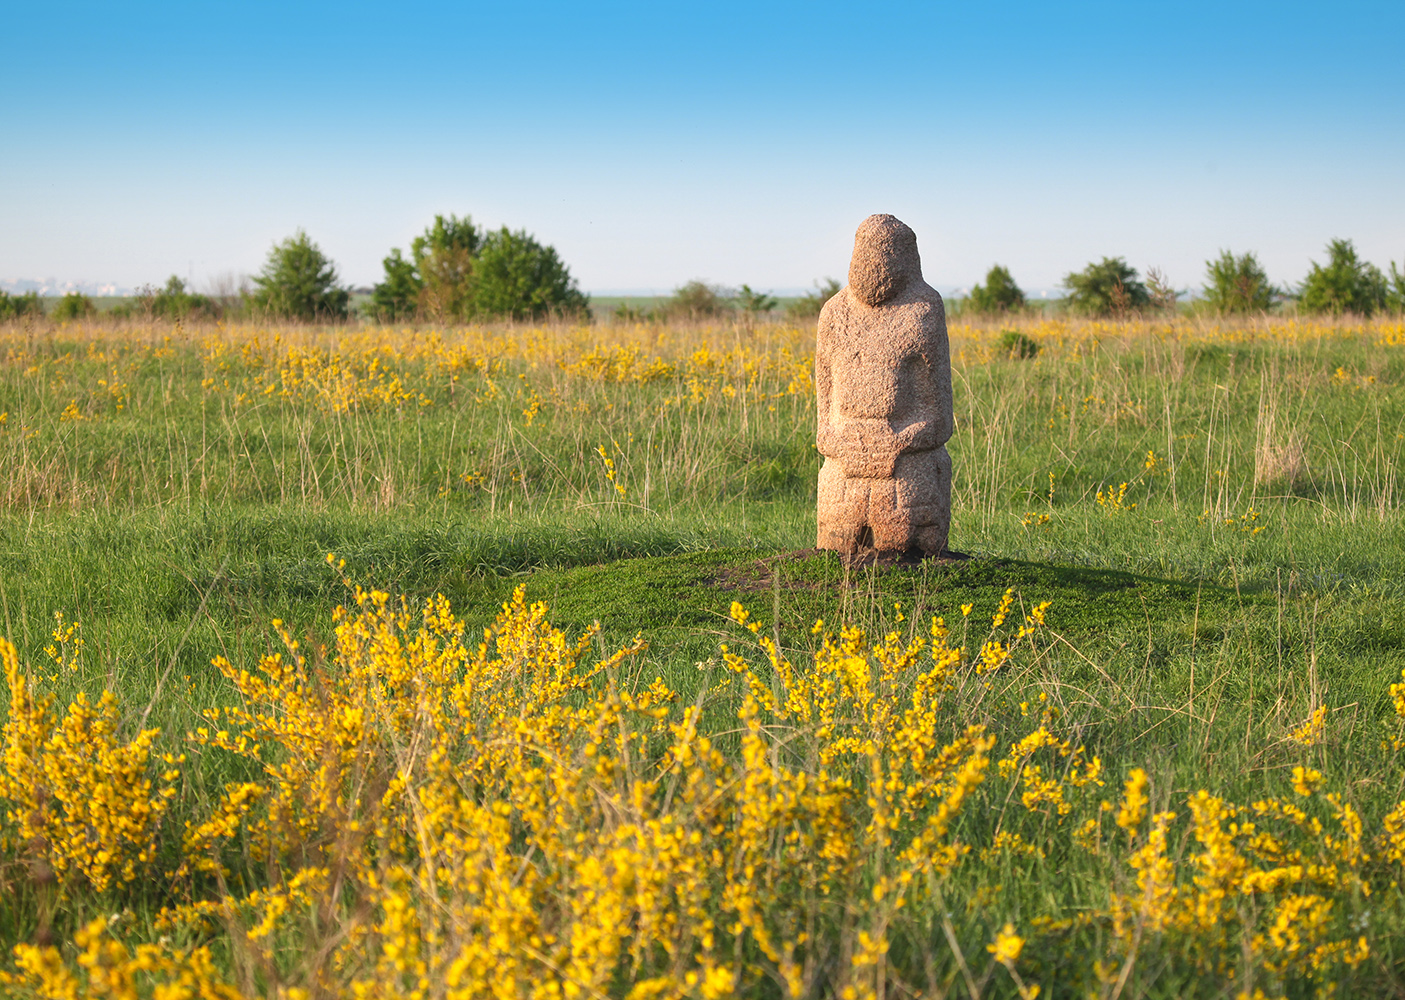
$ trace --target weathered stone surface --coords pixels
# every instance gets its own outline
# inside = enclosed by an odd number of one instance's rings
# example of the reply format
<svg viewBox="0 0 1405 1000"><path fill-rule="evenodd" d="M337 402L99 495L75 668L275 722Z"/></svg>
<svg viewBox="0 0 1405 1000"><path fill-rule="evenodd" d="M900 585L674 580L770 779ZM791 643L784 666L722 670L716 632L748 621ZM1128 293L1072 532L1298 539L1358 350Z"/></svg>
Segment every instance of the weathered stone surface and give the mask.
<svg viewBox="0 0 1405 1000"><path fill-rule="evenodd" d="M825 458L819 475L817 547L837 551L852 560L867 557L945 555L950 521L951 462L945 446L953 430L951 372L943 302L939 294L923 280L915 233L892 215L872 215L858 227L847 286L827 302L819 317L815 366L818 398L818 447Z"/></svg>

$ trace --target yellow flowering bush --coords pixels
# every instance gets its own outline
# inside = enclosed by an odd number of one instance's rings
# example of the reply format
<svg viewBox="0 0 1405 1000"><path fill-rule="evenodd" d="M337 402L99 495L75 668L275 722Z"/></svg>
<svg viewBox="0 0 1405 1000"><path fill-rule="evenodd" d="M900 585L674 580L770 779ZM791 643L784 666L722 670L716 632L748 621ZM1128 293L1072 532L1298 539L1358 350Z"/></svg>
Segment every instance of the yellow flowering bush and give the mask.
<svg viewBox="0 0 1405 1000"><path fill-rule="evenodd" d="M0 646L11 695L2 784L6 857L49 865L70 898L102 898L145 874L164 903L148 928L103 917L72 927L66 940L17 944L0 981L12 995L52 997L726 997L742 995L873 997L952 986L1030 998L1069 988L1111 995L1145 964L1172 963L1190 977L1272 995L1306 991L1324 995L1377 954L1359 905L1392 906L1405 853L1405 804L1371 818L1306 765L1284 780L1284 793L1240 805L1208 790L1175 791L1138 766L1105 795L1107 767L1042 693L1009 712L995 704L1045 640L1047 603L1018 616L1007 592L987 633L956 644L945 622L872 640L857 628L816 625L814 653L798 662L741 603L730 614L744 644L724 644L717 668L699 670L692 691L637 676L642 640L606 654L594 628L571 640L519 588L477 641L441 596L415 608L383 591L353 588L328 648L307 649L282 629L283 650L246 669L222 658L213 664L235 693L183 741L191 760L158 754L152 729L122 739L123 716L110 693L55 714L8 644ZM1087 904L1069 913L1019 913L1002 902L1001 879L1057 868L1083 872ZM182 822L162 822L193 768L223 761L247 776L187 805Z"/></svg>
<svg viewBox="0 0 1405 1000"><path fill-rule="evenodd" d="M158 778L150 773L155 729L142 730L125 744L118 735L120 717L115 696L105 691L95 706L81 692L60 719L54 716L52 698L34 693L34 680L22 672L14 645L0 638L0 661L10 693L8 720L4 730L4 757L0 780L0 796L5 824L0 848L30 855L32 861L53 872L66 893L80 880L99 894L117 882L130 883L155 862L161 820L175 789L176 770L165 770Z"/></svg>

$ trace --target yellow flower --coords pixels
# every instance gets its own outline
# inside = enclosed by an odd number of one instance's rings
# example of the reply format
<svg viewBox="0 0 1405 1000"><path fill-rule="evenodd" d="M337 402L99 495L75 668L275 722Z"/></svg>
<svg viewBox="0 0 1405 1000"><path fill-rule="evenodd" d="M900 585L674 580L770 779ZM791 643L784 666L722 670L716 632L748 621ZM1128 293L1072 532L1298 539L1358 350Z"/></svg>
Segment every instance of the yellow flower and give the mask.
<svg viewBox="0 0 1405 1000"><path fill-rule="evenodd" d="M1301 766L1295 766L1292 771L1292 782L1294 790L1298 795L1306 797L1311 795L1320 787L1323 777L1319 771Z"/></svg>
<svg viewBox="0 0 1405 1000"><path fill-rule="evenodd" d="M1291 731L1289 735L1292 740L1305 746L1312 746L1321 742L1325 735L1325 720L1327 709L1325 705L1315 709L1308 720L1302 725Z"/></svg>
<svg viewBox="0 0 1405 1000"><path fill-rule="evenodd" d="M1146 809L1149 801L1145 791L1148 784L1147 772L1140 768L1133 768L1125 783L1123 800L1116 817L1117 824L1128 832L1129 837L1134 836L1146 814Z"/></svg>
<svg viewBox="0 0 1405 1000"><path fill-rule="evenodd" d="M986 946L986 950L1001 964L1007 966L1014 964L1018 960L1024 945L1024 939L1016 935L1014 925L1007 922L997 934L994 942Z"/></svg>

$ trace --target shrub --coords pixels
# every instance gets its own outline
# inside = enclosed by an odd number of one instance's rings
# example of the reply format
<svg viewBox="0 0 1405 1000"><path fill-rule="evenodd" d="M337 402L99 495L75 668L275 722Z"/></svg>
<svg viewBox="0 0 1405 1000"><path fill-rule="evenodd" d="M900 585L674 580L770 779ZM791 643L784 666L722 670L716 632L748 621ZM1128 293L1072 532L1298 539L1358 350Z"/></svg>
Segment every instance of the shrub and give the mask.
<svg viewBox="0 0 1405 1000"><path fill-rule="evenodd" d="M389 256L382 260L386 279L374 286L370 302L366 306L367 313L380 321L393 321L413 318L419 313L420 297L424 284L414 263L404 258L399 248L393 248Z"/></svg>
<svg viewBox="0 0 1405 1000"><path fill-rule="evenodd" d="M367 312L381 320L406 319L421 313L438 321L468 319L475 316L505 316L513 318L538 318L550 314L578 314L588 309L588 297L581 293L554 248L540 244L524 231L485 233L473 224L470 216L461 217L436 215L434 223L412 242L409 260L396 247L383 261L385 279L374 287Z"/></svg>
<svg viewBox="0 0 1405 1000"><path fill-rule="evenodd" d="M1398 270L1395 263L1390 262L1390 279L1387 291L1386 308L1395 312L1405 312L1405 271Z"/></svg>
<svg viewBox="0 0 1405 1000"><path fill-rule="evenodd" d="M56 305L52 314L52 318L63 321L68 321L86 318L97 311L91 298L81 293L71 292L64 295Z"/></svg>
<svg viewBox="0 0 1405 1000"><path fill-rule="evenodd" d="M305 321L346 319L349 295L347 290L338 286L336 268L302 229L295 234L272 248L261 274L253 279L256 289L251 297L252 305L267 315Z"/></svg>
<svg viewBox="0 0 1405 1000"><path fill-rule="evenodd" d="M786 315L793 320L800 320L817 317L826 302L841 290L841 285L836 279L828 278L821 283L816 281L816 292L804 296L788 304L786 308Z"/></svg>
<svg viewBox="0 0 1405 1000"><path fill-rule="evenodd" d="M670 314L695 319L699 319L717 316L727 310L730 306L726 289L721 286L708 284L701 280L695 279L676 289L667 307Z"/></svg>
<svg viewBox="0 0 1405 1000"><path fill-rule="evenodd" d="M1015 330L1002 330L997 341L997 352L1000 356L1014 360L1030 359L1036 356L1040 350L1040 345L1027 335Z"/></svg>
<svg viewBox="0 0 1405 1000"><path fill-rule="evenodd" d="M188 292L184 280L173 274L162 289L152 285L141 286L137 291L133 300L118 305L109 312L112 316L125 318L138 315L146 319L159 318L178 320L198 315L213 319L219 317L224 311L222 305L209 296Z"/></svg>
<svg viewBox="0 0 1405 1000"><path fill-rule="evenodd" d="M981 314L995 314L1023 310L1026 305L1026 298L1023 292L1014 281L1008 269L999 265L994 265L987 274L984 286L979 284L972 288L965 307L973 312Z"/></svg>
<svg viewBox="0 0 1405 1000"><path fill-rule="evenodd" d="M184 280L172 274L163 288L156 291L152 298L151 310L154 315L166 318L175 319L183 318L197 311L206 312L213 312L213 303L205 296L188 292Z"/></svg>
<svg viewBox="0 0 1405 1000"><path fill-rule="evenodd" d="M1152 267L1148 269L1145 284L1148 290L1150 305L1167 313L1176 313L1181 292L1175 289L1164 274L1158 268Z"/></svg>
<svg viewBox="0 0 1405 1000"><path fill-rule="evenodd" d="M1274 290L1254 253L1250 252L1238 256L1225 249L1218 258L1206 262L1206 283L1203 287L1204 297L1209 307L1220 313L1238 313L1267 310L1271 304Z"/></svg>
<svg viewBox="0 0 1405 1000"><path fill-rule="evenodd" d="M239 276L232 272L224 272L208 279L208 292L200 297L207 303L205 307L212 317L228 317L241 314L245 311L251 292L250 279L246 276Z"/></svg>
<svg viewBox="0 0 1405 1000"><path fill-rule="evenodd" d="M43 316L43 306L37 292L32 291L21 294L16 294L0 291L0 321L18 319L27 316Z"/></svg>
<svg viewBox="0 0 1405 1000"><path fill-rule="evenodd" d="M475 315L536 319L548 315L580 315L588 309L589 299L580 290L554 248L542 245L524 231L512 232L504 228L485 237L472 265L473 274L471 308Z"/></svg>
<svg viewBox="0 0 1405 1000"><path fill-rule="evenodd" d="M774 297L753 290L746 284L742 284L736 296L736 302L739 309L750 317L763 313L769 313L777 307L778 303Z"/></svg>
<svg viewBox="0 0 1405 1000"><path fill-rule="evenodd" d="M451 214L447 216L436 215L434 222L423 234L412 241L411 253L419 286L418 303L424 313L438 320L467 318L473 313L473 284L474 258L483 243L483 235L467 215L461 218Z"/></svg>
<svg viewBox="0 0 1405 1000"><path fill-rule="evenodd" d="M1332 239L1327 246L1328 262L1325 266L1312 262L1310 271L1299 290L1298 297L1299 307L1306 312L1339 314L1348 312L1368 316L1386 306L1387 294L1386 280L1380 269L1367 262L1359 260L1351 240Z"/></svg>
<svg viewBox="0 0 1405 1000"><path fill-rule="evenodd" d="M1110 258L1104 257L1101 262L1088 264L1083 271L1067 274L1062 283L1070 290L1065 302L1073 311L1093 316L1122 316L1146 308L1151 302L1149 291L1139 279L1139 274L1120 257Z"/></svg>
<svg viewBox="0 0 1405 1000"><path fill-rule="evenodd" d="M627 299L617 304L612 313L614 320L620 323L640 323L652 321L655 317L654 312L646 308L634 305Z"/></svg>

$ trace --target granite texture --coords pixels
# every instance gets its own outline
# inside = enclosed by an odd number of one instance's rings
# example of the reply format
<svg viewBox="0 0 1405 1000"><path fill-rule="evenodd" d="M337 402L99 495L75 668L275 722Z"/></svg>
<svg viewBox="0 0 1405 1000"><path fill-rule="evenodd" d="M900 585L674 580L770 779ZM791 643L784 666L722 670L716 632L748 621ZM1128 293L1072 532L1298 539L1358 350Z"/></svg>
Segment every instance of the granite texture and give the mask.
<svg viewBox="0 0 1405 1000"><path fill-rule="evenodd" d="M824 458L818 481L818 548L838 551L850 560L899 556L941 556L947 552L950 517L951 462L945 446L953 430L951 370L943 302L939 294L923 280L915 233L892 215L872 215L858 226L847 286L827 302L819 317L815 366L818 401L818 447Z"/></svg>

